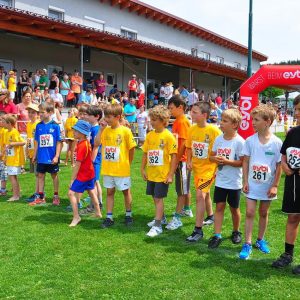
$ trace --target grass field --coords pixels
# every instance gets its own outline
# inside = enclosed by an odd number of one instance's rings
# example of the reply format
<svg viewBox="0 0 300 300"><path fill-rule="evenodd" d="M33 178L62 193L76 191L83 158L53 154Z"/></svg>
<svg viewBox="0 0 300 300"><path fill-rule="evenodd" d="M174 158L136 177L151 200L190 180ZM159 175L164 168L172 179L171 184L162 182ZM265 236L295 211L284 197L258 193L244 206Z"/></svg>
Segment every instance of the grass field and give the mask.
<svg viewBox="0 0 300 300"><path fill-rule="evenodd" d="M192 231L195 219L185 219L183 228L173 232L164 231L159 237L152 239L146 237L147 228L146 223L153 218L154 207L151 199L145 195L145 183L140 179L139 170L142 151L137 149L132 169L134 227L127 228L123 225L124 211L123 200L120 193L117 194L115 210L115 225L110 229L103 230L99 228L100 221L86 216L74 230L68 227L72 217L71 213L66 213L65 208L68 204L67 191L70 175L70 167L61 166L60 176L62 205L54 208L49 202L53 192L48 174L46 192L49 204L42 207L30 207L23 201L8 204L2 196L0 204L0 299L230 299L299 299L300 291L300 280L291 273L291 269L280 271L271 268L269 264L283 252L286 216L280 212L283 187L283 177L279 194L279 200L274 202L271 208L269 226L266 237L270 244L272 254L266 255L254 250L250 260L242 261L236 258L241 246L232 245L229 239L225 240L217 250L208 250L207 246L208 240L213 232L213 227L204 228L204 240L194 245L186 244L185 239ZM32 174L25 174L20 176L23 199L33 192L34 180ZM170 217L175 207L175 193L173 184L165 201L166 213ZM231 233L231 218L227 210L222 234L228 238ZM296 263L300 264L299 253L300 242L296 246ZM243 215L245 211L245 200L243 197L241 207ZM244 226L243 218L241 230Z"/></svg>

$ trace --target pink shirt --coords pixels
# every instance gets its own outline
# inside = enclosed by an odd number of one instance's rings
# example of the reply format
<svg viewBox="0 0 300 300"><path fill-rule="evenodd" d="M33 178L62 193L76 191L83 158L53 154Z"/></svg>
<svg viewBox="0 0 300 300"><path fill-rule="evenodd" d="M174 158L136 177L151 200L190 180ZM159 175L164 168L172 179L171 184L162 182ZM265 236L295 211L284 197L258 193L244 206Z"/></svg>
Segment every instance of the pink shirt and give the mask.
<svg viewBox="0 0 300 300"><path fill-rule="evenodd" d="M2 111L6 113L7 114L17 114L17 108L15 104L11 101L7 104L3 104L3 102L0 102L0 111Z"/></svg>
<svg viewBox="0 0 300 300"><path fill-rule="evenodd" d="M104 91L105 93L106 86L106 82L103 78L103 80L98 79L97 81L96 79L96 83L95 81L96 85L97 93L102 94Z"/></svg>
<svg viewBox="0 0 300 300"><path fill-rule="evenodd" d="M28 111L23 103L18 103L20 104L17 104L18 124L18 131L21 133L26 133L27 131L27 122L29 121L28 112Z"/></svg>

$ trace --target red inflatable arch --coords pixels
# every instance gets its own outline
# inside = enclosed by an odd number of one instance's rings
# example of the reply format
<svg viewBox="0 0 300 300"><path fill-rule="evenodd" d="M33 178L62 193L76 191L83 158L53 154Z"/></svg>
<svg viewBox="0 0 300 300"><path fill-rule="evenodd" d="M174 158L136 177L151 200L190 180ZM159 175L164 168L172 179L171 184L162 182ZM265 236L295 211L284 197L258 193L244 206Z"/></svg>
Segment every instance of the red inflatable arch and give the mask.
<svg viewBox="0 0 300 300"><path fill-rule="evenodd" d="M242 123L239 129L239 133L242 137L246 138L254 133L252 125L252 121L250 115L251 110L258 105L259 101L258 99L259 93L266 89L267 87L272 86L278 87L282 88L286 90L291 90L300 89L300 65L267 65L261 67L256 73L242 84L240 91L239 108L242 114L243 118Z"/></svg>

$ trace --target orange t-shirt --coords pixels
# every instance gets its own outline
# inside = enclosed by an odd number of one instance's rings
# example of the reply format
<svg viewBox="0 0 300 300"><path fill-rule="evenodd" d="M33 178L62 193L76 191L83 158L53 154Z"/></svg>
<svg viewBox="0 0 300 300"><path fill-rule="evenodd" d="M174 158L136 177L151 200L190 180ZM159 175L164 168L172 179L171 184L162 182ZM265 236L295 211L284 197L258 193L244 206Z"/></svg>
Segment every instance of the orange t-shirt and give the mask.
<svg viewBox="0 0 300 300"><path fill-rule="evenodd" d="M175 120L172 127L172 132L175 137L177 141L178 147L178 152L184 142L187 140L188 132L188 131L191 126L190 122L189 121L185 115L182 115ZM187 159L186 152L186 148L184 152L184 153L180 159L180 161L181 161L185 162Z"/></svg>
<svg viewBox="0 0 300 300"><path fill-rule="evenodd" d="M75 75L71 76L71 90L75 93L81 93L81 87L83 82L81 77L79 76L73 76ZM75 84L72 82L76 82Z"/></svg>

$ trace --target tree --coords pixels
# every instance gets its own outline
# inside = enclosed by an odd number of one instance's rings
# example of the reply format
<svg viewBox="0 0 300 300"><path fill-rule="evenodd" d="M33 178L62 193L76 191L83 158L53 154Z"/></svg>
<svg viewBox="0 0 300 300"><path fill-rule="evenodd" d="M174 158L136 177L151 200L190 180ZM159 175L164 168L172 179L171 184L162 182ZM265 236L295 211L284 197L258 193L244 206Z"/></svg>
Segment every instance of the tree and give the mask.
<svg viewBox="0 0 300 300"><path fill-rule="evenodd" d="M273 99L277 97L278 96L283 95L285 91L282 89L273 87L269 87L265 89L261 94L264 99Z"/></svg>

